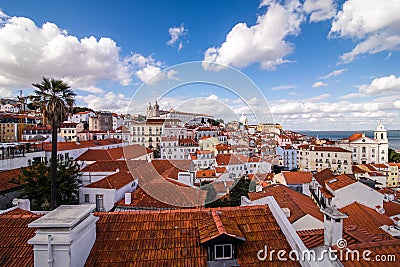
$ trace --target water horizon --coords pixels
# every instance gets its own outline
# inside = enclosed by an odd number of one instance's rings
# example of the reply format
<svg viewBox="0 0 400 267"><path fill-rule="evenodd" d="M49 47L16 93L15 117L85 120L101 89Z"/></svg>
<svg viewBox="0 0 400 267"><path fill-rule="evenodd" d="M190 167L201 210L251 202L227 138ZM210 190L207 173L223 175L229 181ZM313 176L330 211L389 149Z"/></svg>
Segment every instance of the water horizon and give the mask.
<svg viewBox="0 0 400 267"><path fill-rule="evenodd" d="M298 131L294 131L308 136L314 137L318 137L320 139L326 139L337 140L345 138L350 136L355 133L363 133L368 137L373 139L374 135L374 130L366 130L362 131L354 130L341 130L337 131L333 130L329 131L325 130L302 130ZM396 150L400 150L400 130L388 130L388 134L389 148Z"/></svg>

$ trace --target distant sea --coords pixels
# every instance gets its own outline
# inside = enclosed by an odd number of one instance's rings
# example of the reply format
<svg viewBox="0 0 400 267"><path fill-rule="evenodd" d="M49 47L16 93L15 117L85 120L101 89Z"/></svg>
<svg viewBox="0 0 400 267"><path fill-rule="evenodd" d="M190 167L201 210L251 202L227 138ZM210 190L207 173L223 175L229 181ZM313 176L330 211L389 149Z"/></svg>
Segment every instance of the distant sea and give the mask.
<svg viewBox="0 0 400 267"><path fill-rule="evenodd" d="M374 137L374 131L370 130L368 131L296 131L299 132L299 133L314 137L319 137L317 138L321 139L325 138L335 140L344 138L348 137L353 134L359 132L365 133L366 136L372 138ZM388 130L388 133L389 147L397 151L400 150L400 130Z"/></svg>

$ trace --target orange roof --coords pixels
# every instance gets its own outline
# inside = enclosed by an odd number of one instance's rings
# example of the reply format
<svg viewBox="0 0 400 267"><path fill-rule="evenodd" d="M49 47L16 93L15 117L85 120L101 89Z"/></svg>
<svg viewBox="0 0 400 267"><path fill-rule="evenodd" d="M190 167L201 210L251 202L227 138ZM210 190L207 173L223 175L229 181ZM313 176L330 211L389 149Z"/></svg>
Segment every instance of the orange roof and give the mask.
<svg viewBox="0 0 400 267"><path fill-rule="evenodd" d="M236 235L242 235L247 241L236 248L238 263L242 266L258 266L260 262L255 255L265 246L272 247L278 246L289 254L291 248L268 206L256 206L252 207L230 207L210 209L192 209L157 211L147 211L100 213L94 213L100 218L97 222L95 243L86 262L86 266L117 265L128 265L133 262L135 266L190 266L203 267L208 266L207 247L201 245L201 238L207 233L200 235L200 230L206 221L214 222L216 229L217 225L213 216L213 211L217 212L227 233L232 233ZM282 264L274 257L273 262L267 262L272 265ZM299 262L286 262L286 265L299 266Z"/></svg>
<svg viewBox="0 0 400 267"><path fill-rule="evenodd" d="M219 173L223 173L227 171L226 168L227 167L215 167L216 172Z"/></svg>
<svg viewBox="0 0 400 267"><path fill-rule="evenodd" d="M318 151L335 152L342 152L351 153L351 151L349 151L340 147L323 146L313 146L309 148L311 149L309 150L314 151Z"/></svg>
<svg viewBox="0 0 400 267"><path fill-rule="evenodd" d="M243 164L244 162L239 159L236 155L232 154L218 154L216 158L216 161L219 166L223 165L238 164Z"/></svg>
<svg viewBox="0 0 400 267"><path fill-rule="evenodd" d="M134 159L141 156L148 154L152 152L151 150L145 147L140 145L135 144L127 146L108 149L90 149L85 152L76 159L78 161L94 161L109 160L130 159Z"/></svg>
<svg viewBox="0 0 400 267"><path fill-rule="evenodd" d="M325 185L334 191L335 191L350 185L356 182L357 181L350 177L345 174L344 174L337 176L326 181L325 180Z"/></svg>
<svg viewBox="0 0 400 267"><path fill-rule="evenodd" d="M385 211L385 215L389 216L390 217L395 215L399 215L400 213L400 204L395 203L395 202L390 201L388 202L383 202L383 207Z"/></svg>
<svg viewBox="0 0 400 267"><path fill-rule="evenodd" d="M281 173L284 177L288 185L289 184L299 184L310 183L312 179L312 173L310 172L289 172L285 171Z"/></svg>
<svg viewBox="0 0 400 267"><path fill-rule="evenodd" d="M0 191L9 190L16 188L20 186L19 184L12 183L11 180L14 179L19 180L19 176L21 173L21 168L16 169L8 170L4 171L0 171Z"/></svg>
<svg viewBox="0 0 400 267"><path fill-rule="evenodd" d="M360 174L365 173L367 172L365 171L361 168L356 165L352 165L352 172L356 174Z"/></svg>
<svg viewBox="0 0 400 267"><path fill-rule="evenodd" d="M244 235L240 230L236 222L230 219L230 218L218 213L217 211L213 210L211 217L207 217L200 221L198 227L199 231L200 243L204 245L211 242L216 239L222 236L227 236L231 238L237 239L242 242L245 241Z"/></svg>
<svg viewBox="0 0 400 267"><path fill-rule="evenodd" d="M157 160L152 160L151 164L153 165L155 169L162 177L166 178L166 177L178 180L178 173L181 172L185 172L191 169L192 165L193 164L191 160L173 160L155 159Z"/></svg>
<svg viewBox="0 0 400 267"><path fill-rule="evenodd" d="M198 170L196 173L196 178L216 178L216 171L215 169L211 169L209 170Z"/></svg>
<svg viewBox="0 0 400 267"><path fill-rule="evenodd" d="M337 175L334 175L332 170L328 168L327 168L323 170L313 175L313 176L321 186L324 186L326 180L328 180L336 176Z"/></svg>
<svg viewBox="0 0 400 267"><path fill-rule="evenodd" d="M34 261L33 246L28 244L28 240L35 236L36 228L28 228L28 224L41 217L28 211L24 211L19 209L14 210L0 215L0 266L34 266Z"/></svg>
<svg viewBox="0 0 400 267"><path fill-rule="evenodd" d="M269 196L273 196L281 208L288 208L290 211L290 217L288 218L291 223L295 222L302 217L308 214L322 221L323 221L323 215L317 205L312 199L305 195L291 189L283 185L272 185L267 187L266 187L260 192L252 192L248 193L249 199L253 201L259 199Z"/></svg>
<svg viewBox="0 0 400 267"><path fill-rule="evenodd" d="M383 239L377 235L372 235L355 225L343 227L343 234L342 238L346 240L348 247L349 245L358 244L364 242L370 242L379 241ZM297 231L297 233L302 240L306 247L310 249L317 247L324 246L324 229L314 229L310 230L305 230Z"/></svg>
<svg viewBox="0 0 400 267"><path fill-rule="evenodd" d="M384 225L392 225L392 220L387 216L379 213L373 209L370 208L356 202L353 203L338 210L348 215L348 218L344 219L344 226L352 225L356 225L359 227L364 229L370 233L375 234L381 234L384 236L388 235L384 231L379 228Z"/></svg>
<svg viewBox="0 0 400 267"><path fill-rule="evenodd" d="M136 210L161 209L181 209L186 207L182 207L171 205L155 198L150 195L144 190L139 186L136 190L131 193L131 204L125 204L125 199L120 200L116 204L117 207L122 207L126 208L129 207Z"/></svg>
<svg viewBox="0 0 400 267"><path fill-rule="evenodd" d="M134 179L131 174L130 172L122 172L122 171L108 176L98 181L92 183L85 186L83 187L90 188L94 188L113 189L119 189L128 184L134 181Z"/></svg>
<svg viewBox="0 0 400 267"><path fill-rule="evenodd" d="M349 137L345 139L347 139L351 142L355 141L363 137L363 134L361 133L355 133L353 134Z"/></svg>
<svg viewBox="0 0 400 267"><path fill-rule="evenodd" d="M231 146L229 145L221 144L217 144L216 147L217 150L229 150L227 151L231 150Z"/></svg>
<svg viewBox="0 0 400 267"><path fill-rule="evenodd" d="M360 255L367 250L370 252L368 257L371 261L368 261L361 256L359 261L353 260L342 260L343 265L347 267L358 266L376 266L395 267L399 266L398 260L400 259L400 239L395 239L393 240L386 240L374 242L366 242L358 244L354 244L347 247L349 249L353 251L359 251ZM383 259L385 255L385 259L389 259L388 255L393 255L395 260L393 261L388 260L379 262L374 262L377 255L381 255L379 259Z"/></svg>

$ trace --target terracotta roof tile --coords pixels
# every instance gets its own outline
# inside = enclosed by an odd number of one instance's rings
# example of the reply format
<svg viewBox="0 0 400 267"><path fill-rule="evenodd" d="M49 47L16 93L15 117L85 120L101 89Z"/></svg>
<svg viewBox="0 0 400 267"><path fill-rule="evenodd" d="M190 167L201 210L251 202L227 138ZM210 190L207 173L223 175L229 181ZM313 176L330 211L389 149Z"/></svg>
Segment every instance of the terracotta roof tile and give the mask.
<svg viewBox="0 0 400 267"><path fill-rule="evenodd" d="M108 213L95 213L99 218L97 225L96 240L85 266L113 266L117 265L146 266L208 266L207 247L200 244L200 232L199 225L206 220L215 223L213 216L213 211L218 212L226 231L235 235L242 234L246 241L241 245L237 245L237 253L238 261L241 266L260 266L260 262L257 258L257 252L265 246L278 249L283 249L289 252L291 248L272 214L267 206L256 206L252 207L232 207L213 209L194 209L159 211L120 212ZM265 265L281 265L282 263L275 258L273 262L266 262ZM299 266L298 262L287 261L284 266Z"/></svg>
<svg viewBox="0 0 400 267"><path fill-rule="evenodd" d="M353 179L345 174L341 174L343 175L340 175L325 181L325 185L334 191L335 191L350 185L356 182L356 181L357 180Z"/></svg>
<svg viewBox="0 0 400 267"><path fill-rule="evenodd" d="M85 152L76 159L78 161L92 161L109 160L130 159L134 159L141 156L151 153L151 151L143 146L134 144L136 145L131 145L127 146L108 149L90 149Z"/></svg>
<svg viewBox="0 0 400 267"><path fill-rule="evenodd" d="M89 188L94 188L113 189L119 189L128 184L134 181L134 179L131 174L130 172L124 172L122 171L108 176L100 180L84 186L84 187Z"/></svg>
<svg viewBox="0 0 400 267"><path fill-rule="evenodd" d="M393 240L386 240L374 242L366 242L358 244L355 244L348 246L349 249L354 250L358 250L361 256L364 251L368 250L372 253L368 254L369 261L360 256L360 260L356 261L357 260L342 260L343 265L347 267L347 266L351 267L356 266L376 266L395 267L400 266L398 262L400 258L400 239L395 239ZM393 255L394 260L387 260L389 255ZM376 261L375 256L379 255L380 262ZM382 261L385 257L386 261Z"/></svg>
<svg viewBox="0 0 400 267"><path fill-rule="evenodd" d="M224 166L234 164L242 164L246 162L247 161L242 161L239 157L234 154L218 154L216 158L216 161L219 166Z"/></svg>
<svg viewBox="0 0 400 267"><path fill-rule="evenodd" d="M28 224L40 217L40 216L27 211L23 212L14 209L13 211L0 215L0 266L33 266L34 263L33 246L27 243L35 234L36 228L28 228Z"/></svg>
<svg viewBox="0 0 400 267"><path fill-rule="evenodd" d="M252 192L248 193L249 199L253 201L262 198L269 196L273 196L281 208L288 208L290 211L290 217L288 218L291 223L296 221L305 215L309 214L319 220L323 222L323 215L317 205L312 199L305 195L291 189L283 185L274 185L263 188L262 192Z"/></svg>
<svg viewBox="0 0 400 267"><path fill-rule="evenodd" d="M364 242L371 242L383 240L379 236L375 236L370 234L366 231L356 226L352 225L343 228L343 233L342 238L346 240L348 247L349 245L358 244ZM307 248L311 249L317 247L324 246L324 229L313 229L311 230L305 230L297 231L297 233Z"/></svg>
<svg viewBox="0 0 400 267"><path fill-rule="evenodd" d="M310 172L290 172L284 171L282 173L288 185L289 184L299 184L310 183L312 179L312 173Z"/></svg>
<svg viewBox="0 0 400 267"><path fill-rule="evenodd" d="M200 221L198 226L200 241L201 244L205 244L210 243L222 236L226 236L233 239L237 239L234 241L242 243L245 239L244 235L240 230L236 222L230 219L214 210L211 215L211 218L207 217L201 221Z"/></svg>
<svg viewBox="0 0 400 267"><path fill-rule="evenodd" d="M362 138L363 134L361 133L355 133L353 134L347 138L344 138L350 141L351 142L355 141L361 138Z"/></svg>
<svg viewBox="0 0 400 267"><path fill-rule="evenodd" d="M215 169L210 169L208 170L197 170L196 174L196 178L216 178L216 173Z"/></svg>
<svg viewBox="0 0 400 267"><path fill-rule="evenodd" d="M372 234L377 234L389 237L384 231L379 228L384 225L392 225L392 220L388 216L381 214L374 210L361 204L355 202L343 208L339 209L339 211L348 215L348 218L344 219L344 226L355 225L367 231Z"/></svg>
<svg viewBox="0 0 400 267"><path fill-rule="evenodd" d="M328 180L334 177L336 177L336 175L334 175L332 170L328 168L327 168L323 170L313 175L313 176L316 180L321 186L324 186L326 180Z"/></svg>
<svg viewBox="0 0 400 267"><path fill-rule="evenodd" d="M399 215L400 213L400 204L394 203L396 202L388 201L390 202L385 202L383 203L383 207L385 211L385 215L389 216L390 217L395 215Z"/></svg>

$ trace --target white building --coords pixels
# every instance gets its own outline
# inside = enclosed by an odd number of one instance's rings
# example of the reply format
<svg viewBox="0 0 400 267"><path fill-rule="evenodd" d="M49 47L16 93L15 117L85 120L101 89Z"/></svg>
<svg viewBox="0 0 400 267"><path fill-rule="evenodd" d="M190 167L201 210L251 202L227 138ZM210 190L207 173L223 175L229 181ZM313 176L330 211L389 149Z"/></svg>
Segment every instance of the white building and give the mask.
<svg viewBox="0 0 400 267"><path fill-rule="evenodd" d="M71 115L68 119L69 122L77 123L84 122L89 122L89 118L95 116L95 113L91 111L86 111L82 112L79 112Z"/></svg>
<svg viewBox="0 0 400 267"><path fill-rule="evenodd" d="M137 186L137 182L132 176L130 172L119 172L108 176L100 180L84 186L79 189L79 204L96 204L96 211L110 211L114 207L115 203L124 198L125 193L130 193L135 190Z"/></svg>
<svg viewBox="0 0 400 267"><path fill-rule="evenodd" d="M312 145L310 146L307 145L303 146L299 146L297 156L297 160L298 166L300 171L319 171L328 168L334 171L341 173L345 173L349 174L352 173L351 163L352 161L351 156L351 152L345 149L338 147L316 146Z"/></svg>
<svg viewBox="0 0 400 267"><path fill-rule="evenodd" d="M292 146L277 146L276 149L276 154L280 156L281 158L282 167L286 170L290 170L297 169L297 149Z"/></svg>
<svg viewBox="0 0 400 267"><path fill-rule="evenodd" d="M339 146L352 152L352 164L363 164L388 163L388 144L387 131L381 123L380 123L374 132L374 139L366 137L364 133L356 133L345 139L338 141Z"/></svg>
<svg viewBox="0 0 400 267"><path fill-rule="evenodd" d="M181 159L178 141L178 138L174 136L169 136L167 137L161 137L160 150L162 160L163 159Z"/></svg>

